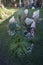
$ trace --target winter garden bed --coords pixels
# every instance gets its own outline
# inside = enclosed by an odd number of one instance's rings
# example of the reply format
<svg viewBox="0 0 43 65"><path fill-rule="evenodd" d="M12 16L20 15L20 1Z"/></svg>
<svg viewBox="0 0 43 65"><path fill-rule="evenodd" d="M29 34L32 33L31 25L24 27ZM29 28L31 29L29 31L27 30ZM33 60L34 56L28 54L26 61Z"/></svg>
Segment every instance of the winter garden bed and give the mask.
<svg viewBox="0 0 43 65"><path fill-rule="evenodd" d="M23 30L21 28L21 31L17 31L16 34L17 35L11 36L9 35L7 31L8 31L8 26L7 28L8 22L10 20L6 20L5 22L0 24L0 46L1 50L0 53L1 65L3 60L3 64L6 65L4 64L9 65L9 64L14 65L14 64L17 65L30 65L28 64L33 65L37 65L35 64L40 65L41 65L41 63L43 63L42 61L43 57L43 46L42 48L43 44L43 36L42 38L43 34L43 26L42 22L43 20L38 23L37 26L36 30L36 34L35 38L30 38L28 39L22 35L24 34L20 32ZM21 10L15 13L14 16L14 17L18 17L18 14L21 14L21 12L23 16L23 14L22 10L24 9L21 9ZM32 43L34 43L34 47L31 54L29 54L29 51ZM29 9L29 16L31 17L34 10ZM40 9L40 18L42 18L43 16L43 9ZM22 21L21 25L23 23ZM17 30L18 30L18 29L17 28ZM40 58L40 56L41 56L41 57ZM9 63L9 61L10 61L10 62ZM39 63L39 61L40 61L40 62ZM25 62L25 63L24 64L24 62ZM43 65L43 64L42 64L42 65Z"/></svg>

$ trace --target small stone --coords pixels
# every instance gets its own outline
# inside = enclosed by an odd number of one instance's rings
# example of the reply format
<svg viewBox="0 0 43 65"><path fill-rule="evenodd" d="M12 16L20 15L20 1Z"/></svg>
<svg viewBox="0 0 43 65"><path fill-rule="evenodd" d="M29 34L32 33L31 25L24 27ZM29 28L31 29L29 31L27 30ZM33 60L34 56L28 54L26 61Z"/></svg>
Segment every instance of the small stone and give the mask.
<svg viewBox="0 0 43 65"><path fill-rule="evenodd" d="M35 7L32 7L32 9L35 9Z"/></svg>
<svg viewBox="0 0 43 65"><path fill-rule="evenodd" d="M25 20L26 25L30 25L33 21L34 20L27 17Z"/></svg>

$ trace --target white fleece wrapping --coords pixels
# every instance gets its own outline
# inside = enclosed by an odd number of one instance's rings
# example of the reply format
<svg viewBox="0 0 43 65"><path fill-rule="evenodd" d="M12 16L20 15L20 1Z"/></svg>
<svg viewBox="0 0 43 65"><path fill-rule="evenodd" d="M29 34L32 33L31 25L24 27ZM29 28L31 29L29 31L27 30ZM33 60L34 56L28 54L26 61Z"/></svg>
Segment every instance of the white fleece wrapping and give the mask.
<svg viewBox="0 0 43 65"><path fill-rule="evenodd" d="M28 9L25 9L24 12L26 16L28 13Z"/></svg>
<svg viewBox="0 0 43 65"><path fill-rule="evenodd" d="M35 18L35 16L38 20L39 16L39 10L38 10L34 12L33 11L33 16L31 17Z"/></svg>
<svg viewBox="0 0 43 65"><path fill-rule="evenodd" d="M14 15L11 19L10 17L9 23L14 23L12 22L16 23L16 21L14 17Z"/></svg>

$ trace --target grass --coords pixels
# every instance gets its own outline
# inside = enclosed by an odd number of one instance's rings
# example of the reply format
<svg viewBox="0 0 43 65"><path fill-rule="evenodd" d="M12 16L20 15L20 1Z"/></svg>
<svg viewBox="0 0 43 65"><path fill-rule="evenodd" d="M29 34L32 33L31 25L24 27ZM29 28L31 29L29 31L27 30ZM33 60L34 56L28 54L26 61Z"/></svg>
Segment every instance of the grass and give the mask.
<svg viewBox="0 0 43 65"><path fill-rule="evenodd" d="M6 8L4 9L0 7L0 23L1 23L8 18L15 13L18 9L10 8Z"/></svg>
<svg viewBox="0 0 43 65"><path fill-rule="evenodd" d="M10 51L12 47L13 48L16 46L14 42L15 42L15 41L14 37L9 36L7 30L8 32L7 24L8 26L8 22L10 18L8 18L8 19L1 23L0 26L0 65L43 65L43 20L41 21L39 21L41 22L37 24L36 32L37 36L39 39L39 40L36 44L35 42L35 46L31 55L25 55L24 57L18 58L17 59L17 54L14 58L14 51ZM18 17L18 12L20 15L22 11L23 14L22 10L23 10L22 8L21 10L19 9L17 12L14 13L15 18L17 15ZM29 9L29 15L31 18L33 11L37 10L36 8L35 10ZM40 17L43 18L43 9L40 9ZM19 12L19 10L21 11Z"/></svg>

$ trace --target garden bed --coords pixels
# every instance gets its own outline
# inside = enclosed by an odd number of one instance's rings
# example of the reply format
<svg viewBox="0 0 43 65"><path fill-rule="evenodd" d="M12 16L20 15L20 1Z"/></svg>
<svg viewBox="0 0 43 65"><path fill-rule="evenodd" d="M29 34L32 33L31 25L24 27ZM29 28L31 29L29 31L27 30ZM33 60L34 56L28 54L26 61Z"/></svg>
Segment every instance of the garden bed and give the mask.
<svg viewBox="0 0 43 65"><path fill-rule="evenodd" d="M25 54L20 56L20 52L22 47L23 53L25 53L24 50L26 51L26 49L25 48L28 47L28 45L30 45L30 43L27 44L26 40L25 41L21 34L19 35L18 34L16 36L12 36L13 37L9 36L9 35L7 31L8 31L8 29L6 25L7 25L7 22L10 21L8 19L4 21L5 22L0 24L0 65L43 65L43 24L41 23L43 20L41 21L37 24L37 28L36 28L36 36L37 38L36 39L39 39L36 41L36 40L34 40L34 44L35 44L34 48L31 54ZM23 9L20 10L20 8L18 12L14 13L14 15L15 17L18 16L18 13L20 14L24 13L22 11ZM31 17L32 16L32 14L35 11L31 9L29 9L29 16ZM43 9L40 9L40 17L42 18L43 17ZM35 9L36 11L37 9ZM25 47L26 44L26 47ZM33 40L33 38L32 39ZM31 41L31 42L33 42ZM20 12L19 11L20 11ZM22 12L22 13L21 12ZM9 19L10 19L10 18Z"/></svg>

